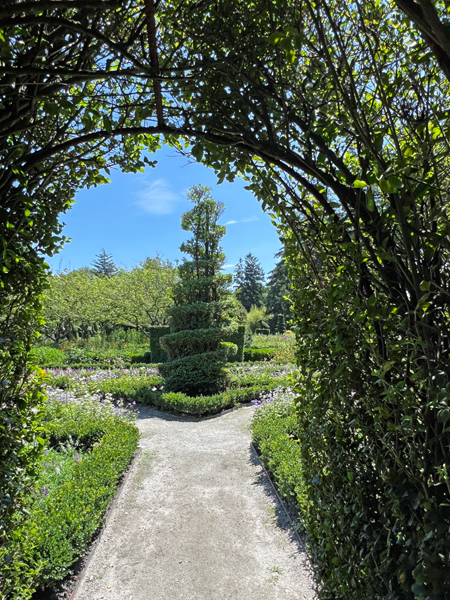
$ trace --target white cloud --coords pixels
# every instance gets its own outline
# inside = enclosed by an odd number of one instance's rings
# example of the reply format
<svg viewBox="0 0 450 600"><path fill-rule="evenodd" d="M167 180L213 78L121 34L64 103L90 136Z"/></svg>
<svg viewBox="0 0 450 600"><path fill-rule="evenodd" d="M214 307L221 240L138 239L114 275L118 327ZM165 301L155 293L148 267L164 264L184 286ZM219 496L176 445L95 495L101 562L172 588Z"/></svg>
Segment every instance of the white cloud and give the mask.
<svg viewBox="0 0 450 600"><path fill-rule="evenodd" d="M146 212L152 214L170 214L174 212L176 203L180 200L180 196L172 190L169 183L163 179L158 179L138 192L139 200L135 203L138 205Z"/></svg>
<svg viewBox="0 0 450 600"><path fill-rule="evenodd" d="M231 268L237 265L233 264L227 264L222 267L224 269L229 268Z"/></svg>
<svg viewBox="0 0 450 600"><path fill-rule="evenodd" d="M225 225L229 225L238 223L243 222L241 223L249 222L257 220L259 220L259 217L253 216L252 217L245 219L239 220L231 220L225 223Z"/></svg>

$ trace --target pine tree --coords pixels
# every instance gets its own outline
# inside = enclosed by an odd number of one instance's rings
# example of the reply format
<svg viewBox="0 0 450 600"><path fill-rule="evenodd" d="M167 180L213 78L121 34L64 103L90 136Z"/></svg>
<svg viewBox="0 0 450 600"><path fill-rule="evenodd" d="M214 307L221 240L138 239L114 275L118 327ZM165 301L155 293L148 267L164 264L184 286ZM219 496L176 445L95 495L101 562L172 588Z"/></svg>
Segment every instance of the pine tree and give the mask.
<svg viewBox="0 0 450 600"><path fill-rule="evenodd" d="M92 263L92 271L95 276L104 277L112 277L118 273L118 269L115 264L112 258L112 255L106 253L105 249L103 247L100 254L96 255L95 259Z"/></svg>
<svg viewBox="0 0 450 600"><path fill-rule="evenodd" d="M291 302L285 297L289 297L291 285L286 265L283 258L283 250L280 250L275 256L278 260L274 268L269 274L267 288L267 295L266 302L268 310L274 315L269 322L272 333L283 333L286 328L286 322L290 320L291 311L290 310Z"/></svg>
<svg viewBox="0 0 450 600"><path fill-rule="evenodd" d="M250 253L245 256L244 261L240 259L235 270L235 275L234 280L236 287L236 296L248 312L252 306L261 307L264 303L265 287L264 282L265 278L263 269L256 257Z"/></svg>

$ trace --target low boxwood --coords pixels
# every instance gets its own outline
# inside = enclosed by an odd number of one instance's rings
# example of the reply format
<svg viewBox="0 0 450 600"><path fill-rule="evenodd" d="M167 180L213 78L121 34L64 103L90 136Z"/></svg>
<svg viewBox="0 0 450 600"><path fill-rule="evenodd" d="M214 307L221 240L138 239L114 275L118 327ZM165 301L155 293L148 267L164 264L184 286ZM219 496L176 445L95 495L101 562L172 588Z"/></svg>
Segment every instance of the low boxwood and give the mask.
<svg viewBox="0 0 450 600"><path fill-rule="evenodd" d="M93 349L85 348L76 346L72 346L63 351L52 347L41 346L32 348L29 354L30 361L44 368L73 367L80 365L89 366L99 366L107 364L114 364L116 367L122 364L149 364L151 360L151 354L148 347L144 346L134 346L119 348Z"/></svg>
<svg viewBox="0 0 450 600"><path fill-rule="evenodd" d="M61 369L65 370L76 369L87 369L94 370L100 369L104 370L113 369L124 369L132 367L135 368L146 366L145 367L152 363L143 362L139 362L135 363L120 361L109 361L111 362L99 363L75 363L70 365L64 364L53 363L44 365L39 365L43 368L47 370L54 369Z"/></svg>
<svg viewBox="0 0 450 600"><path fill-rule="evenodd" d="M247 403L259 398L265 394L280 387L280 378L274 377L265 383L250 384L237 388L233 388L211 395L203 395L192 397L181 392L164 392L161 385L156 382L150 386L145 378L131 377L122 377L117 379L105 380L96 388L104 394L110 394L117 399L153 406L159 409L182 414L201 416L216 414L226 409L231 408L242 403Z"/></svg>
<svg viewBox="0 0 450 600"><path fill-rule="evenodd" d="M286 498L290 504L295 505L300 511L301 499L304 493L304 485L300 458L301 450L297 435L298 426L295 413L295 407L293 403L292 392L278 389L275 393L263 395L252 421L252 441L260 453L260 458L272 475L282 496Z"/></svg>
<svg viewBox="0 0 450 600"><path fill-rule="evenodd" d="M255 361L263 361L265 360L270 361L273 357L276 351L274 348L244 348L244 361L252 362Z"/></svg>
<svg viewBox="0 0 450 600"><path fill-rule="evenodd" d="M118 481L128 465L137 447L138 439L138 430L130 419L107 399L98 397L68 398L63 402L55 390L47 405L48 440L55 449L63 447L67 456L59 464L60 473L58 477L44 469L35 487L35 499L27 519L14 531L9 554L4 559L3 569L6 574L0 597L10 600L28 600L36 589L50 587L66 576L79 556L84 553L101 523L107 508L114 494Z"/></svg>

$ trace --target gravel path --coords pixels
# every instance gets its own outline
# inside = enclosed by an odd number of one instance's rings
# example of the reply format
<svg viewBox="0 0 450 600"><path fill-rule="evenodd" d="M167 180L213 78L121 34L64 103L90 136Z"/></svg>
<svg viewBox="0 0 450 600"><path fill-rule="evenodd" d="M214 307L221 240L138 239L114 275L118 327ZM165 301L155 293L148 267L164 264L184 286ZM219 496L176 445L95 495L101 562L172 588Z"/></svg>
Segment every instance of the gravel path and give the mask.
<svg viewBox="0 0 450 600"><path fill-rule="evenodd" d="M166 415L147 408L141 408L138 424L141 434L141 451L122 489L106 526L76 589L73 600L313 600L315 596L305 564L305 554L289 528L259 463L250 450L250 422L253 408L246 407L210 420L194 422Z"/></svg>

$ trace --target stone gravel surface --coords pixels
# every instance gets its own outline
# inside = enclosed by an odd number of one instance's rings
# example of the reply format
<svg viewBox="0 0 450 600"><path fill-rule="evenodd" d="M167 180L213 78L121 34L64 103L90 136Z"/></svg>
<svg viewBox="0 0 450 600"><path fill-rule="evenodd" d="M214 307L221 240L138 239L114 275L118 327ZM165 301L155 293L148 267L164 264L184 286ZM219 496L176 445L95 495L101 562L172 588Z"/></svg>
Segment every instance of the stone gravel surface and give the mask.
<svg viewBox="0 0 450 600"><path fill-rule="evenodd" d="M250 424L253 408L247 407L210 419L196 422L167 415L145 407L140 409L138 424L141 434L141 450L121 490L105 527L76 587L73 600L314 600L315 596L302 545L289 526L289 522L250 446Z"/></svg>

